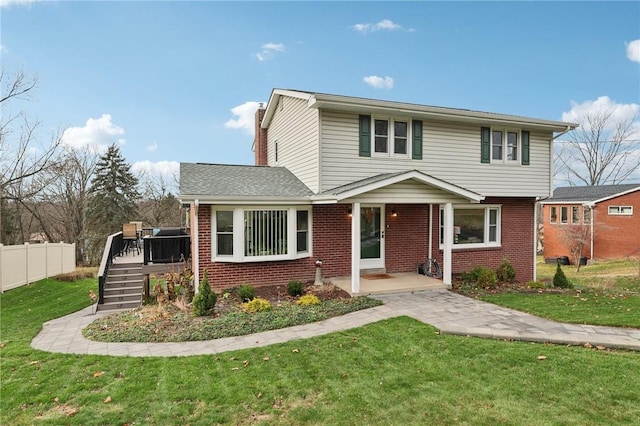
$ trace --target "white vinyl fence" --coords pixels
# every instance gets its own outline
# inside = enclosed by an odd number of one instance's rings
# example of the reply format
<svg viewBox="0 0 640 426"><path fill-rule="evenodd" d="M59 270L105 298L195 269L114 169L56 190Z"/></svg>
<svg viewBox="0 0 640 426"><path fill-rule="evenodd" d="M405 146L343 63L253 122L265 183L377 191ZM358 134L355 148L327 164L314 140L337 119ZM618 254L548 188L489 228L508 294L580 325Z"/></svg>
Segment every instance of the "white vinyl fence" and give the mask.
<svg viewBox="0 0 640 426"><path fill-rule="evenodd" d="M76 261L75 256L75 244L56 243L26 244L6 246L0 244L0 291L3 292L42 279L55 276L62 273L75 272Z"/></svg>

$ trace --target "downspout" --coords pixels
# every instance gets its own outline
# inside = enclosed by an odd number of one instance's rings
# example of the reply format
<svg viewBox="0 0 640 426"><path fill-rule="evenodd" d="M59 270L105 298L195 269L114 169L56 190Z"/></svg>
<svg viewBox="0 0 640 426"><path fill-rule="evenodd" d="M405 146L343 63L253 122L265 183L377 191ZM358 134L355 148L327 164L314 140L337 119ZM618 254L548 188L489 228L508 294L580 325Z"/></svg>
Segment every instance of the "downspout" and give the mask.
<svg viewBox="0 0 640 426"><path fill-rule="evenodd" d="M533 242L533 281L537 281L537 258L538 236L538 203L541 198L537 197L534 206L533 237L534 235Z"/></svg>
<svg viewBox="0 0 640 426"><path fill-rule="evenodd" d="M200 267L199 260L199 220L199 200L195 198L194 203L194 211L193 224L192 222L193 229L192 233L193 237L193 243L194 250L192 250L193 254L193 267L192 265L194 276L194 288L196 293L198 292L200 279L199 274Z"/></svg>
<svg viewBox="0 0 640 426"><path fill-rule="evenodd" d="M432 218L433 210L433 204L429 203L429 222L428 243L428 252L427 261L428 261L433 258L432 252L432 248L433 226L433 216ZM425 264L425 269L428 265L429 264Z"/></svg>
<svg viewBox="0 0 640 426"><path fill-rule="evenodd" d="M550 181L549 193L553 195L553 187L554 165L554 160L553 162L554 156L554 140L567 133L575 129L576 128L568 125L564 131L554 136L550 139L550 156L549 154L550 162L550 168L549 183Z"/></svg>
<svg viewBox="0 0 640 426"><path fill-rule="evenodd" d="M593 260L594 258L594 227L595 219L594 221L595 211L595 204L593 203L587 203L589 204L585 204L590 208L591 213L590 214L590 259Z"/></svg>

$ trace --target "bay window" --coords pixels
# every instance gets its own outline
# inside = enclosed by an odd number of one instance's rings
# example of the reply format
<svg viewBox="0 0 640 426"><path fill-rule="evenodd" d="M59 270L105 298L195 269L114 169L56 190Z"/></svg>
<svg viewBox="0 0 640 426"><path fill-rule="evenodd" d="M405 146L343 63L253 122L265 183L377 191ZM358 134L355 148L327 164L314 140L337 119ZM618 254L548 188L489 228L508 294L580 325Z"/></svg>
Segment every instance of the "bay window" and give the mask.
<svg viewBox="0 0 640 426"><path fill-rule="evenodd" d="M500 245L500 214L501 210L499 206L480 206L476 205L470 206L454 206L453 210L454 248L459 247L459 248L488 247ZM444 209L440 209L440 244L444 244Z"/></svg>
<svg viewBox="0 0 640 426"><path fill-rule="evenodd" d="M212 227L215 231L212 241L213 245L212 256L214 261L243 262L292 259L310 256L311 237L310 232L310 208L262 207L255 208L241 207L215 207L212 216Z"/></svg>

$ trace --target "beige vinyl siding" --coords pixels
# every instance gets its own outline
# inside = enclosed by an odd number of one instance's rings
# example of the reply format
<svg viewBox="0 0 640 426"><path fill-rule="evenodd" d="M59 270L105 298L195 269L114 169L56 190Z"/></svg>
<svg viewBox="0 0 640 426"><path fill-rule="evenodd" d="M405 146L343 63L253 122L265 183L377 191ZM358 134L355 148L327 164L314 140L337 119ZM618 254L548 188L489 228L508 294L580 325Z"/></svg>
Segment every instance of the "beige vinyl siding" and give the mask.
<svg viewBox="0 0 640 426"><path fill-rule="evenodd" d="M268 129L268 165L273 166L284 166L297 176L306 186L316 193L319 189L318 114L318 110L308 108L305 100L289 97L281 96L282 108L278 105ZM277 141L278 147L278 162L275 161L275 145Z"/></svg>
<svg viewBox="0 0 640 426"><path fill-rule="evenodd" d="M423 160L415 160L398 158L360 157L358 153L358 115L331 111L323 111L321 127L322 140L321 163L321 179L323 191L377 174L414 169L486 196L513 196L532 197L549 195L550 181L550 152L549 147L551 135L530 130L530 166L525 166L514 164L481 164L480 159L480 130L481 124L475 125L438 122L423 120Z"/></svg>
<svg viewBox="0 0 640 426"><path fill-rule="evenodd" d="M421 182L411 179L409 180L397 183L345 200L345 202L380 203L418 203L420 204L450 202L455 203L462 203L467 202L467 200L437 188L430 187Z"/></svg>

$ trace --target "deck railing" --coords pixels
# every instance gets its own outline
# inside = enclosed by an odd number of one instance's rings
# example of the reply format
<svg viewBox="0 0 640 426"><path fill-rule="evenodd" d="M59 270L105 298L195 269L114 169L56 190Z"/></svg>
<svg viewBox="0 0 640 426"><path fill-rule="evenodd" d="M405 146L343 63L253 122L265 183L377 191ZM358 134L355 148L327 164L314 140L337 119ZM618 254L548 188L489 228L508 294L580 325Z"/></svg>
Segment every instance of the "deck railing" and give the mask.
<svg viewBox="0 0 640 426"><path fill-rule="evenodd" d="M190 235L180 234L182 235L165 235L147 236L143 238L143 261L145 265L152 263L173 263L178 262L182 259L188 259L191 254Z"/></svg>
<svg viewBox="0 0 640 426"><path fill-rule="evenodd" d="M99 298L98 303L101 304L104 302L104 287L109 268L113 262L114 257L121 253L124 247L124 244L122 232L121 231L108 236L104 249L98 273L99 287Z"/></svg>

